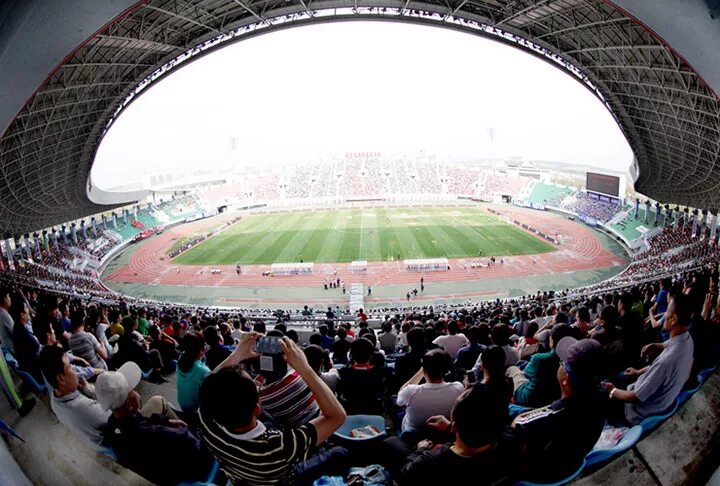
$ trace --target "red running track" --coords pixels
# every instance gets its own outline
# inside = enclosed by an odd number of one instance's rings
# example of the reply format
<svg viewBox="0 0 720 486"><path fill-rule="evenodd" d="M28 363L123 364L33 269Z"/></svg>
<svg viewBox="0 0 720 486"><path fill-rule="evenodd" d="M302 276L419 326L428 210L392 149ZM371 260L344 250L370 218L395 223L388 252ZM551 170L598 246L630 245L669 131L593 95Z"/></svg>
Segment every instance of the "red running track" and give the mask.
<svg viewBox="0 0 720 486"><path fill-rule="evenodd" d="M321 286L325 279L339 278L347 285L358 282L367 285L409 284L417 287L419 272L404 272L399 262L369 262L366 274L351 273L350 264L315 264L315 275L301 276L267 277L261 274L270 270L270 265L242 265L242 275L237 275L234 265L214 266L192 265L176 265L166 257L166 252L177 238L198 233L207 228L235 216L227 215L177 226L152 239L139 244L126 265L105 278L118 282L172 285L273 287L296 286ZM464 269L464 263L476 261L487 262L487 258L463 258L450 260L451 270L447 271L423 273L427 281L440 282L451 282L491 278L517 277L606 268L627 263L623 259L606 250L593 232L583 225L554 214L511 206L491 206L497 211L510 218L527 224L547 234L557 235L561 243L555 252L541 254L503 257L505 264L497 264L491 268ZM211 274L210 269L221 269L221 274Z"/></svg>

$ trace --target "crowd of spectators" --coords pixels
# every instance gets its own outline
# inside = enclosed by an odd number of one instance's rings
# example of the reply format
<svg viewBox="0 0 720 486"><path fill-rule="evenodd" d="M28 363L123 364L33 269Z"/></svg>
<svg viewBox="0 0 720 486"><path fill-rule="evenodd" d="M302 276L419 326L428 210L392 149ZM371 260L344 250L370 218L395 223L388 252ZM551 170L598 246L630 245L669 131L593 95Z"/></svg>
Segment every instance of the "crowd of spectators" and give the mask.
<svg viewBox="0 0 720 486"><path fill-rule="evenodd" d="M571 195L563 198L559 206L576 214L592 218L604 223L610 221L622 208L616 204L597 200L592 198L582 191L578 191Z"/></svg>
<svg viewBox="0 0 720 486"><path fill-rule="evenodd" d="M486 302L454 309L405 310L384 316L379 334L369 327L367 314L360 312L354 321L338 321L332 307L325 312L326 320L305 343L280 313L272 330L235 313L172 306L145 307L118 300L104 304L17 285L0 291L0 344L13 354L21 368L50 386L50 405L58 420L93 448L111 448L120 463L159 485L203 479L214 457L232 484L310 484L320 476L345 476L349 466L380 464L401 486L459 482L480 470L479 484L520 479L555 482L576 469L598 440L606 422L624 427L668 410L695 370L716 364L720 347L717 253L711 264L699 269L605 293L539 293L514 300ZM371 414L386 416L391 436L359 455L332 438L348 415ZM143 376L154 382L175 381L178 395L141 399L135 389ZM260 339L278 339L283 367L269 366L258 352ZM515 418L509 416L510 403L530 408ZM168 402L180 403L181 412L174 413Z"/></svg>

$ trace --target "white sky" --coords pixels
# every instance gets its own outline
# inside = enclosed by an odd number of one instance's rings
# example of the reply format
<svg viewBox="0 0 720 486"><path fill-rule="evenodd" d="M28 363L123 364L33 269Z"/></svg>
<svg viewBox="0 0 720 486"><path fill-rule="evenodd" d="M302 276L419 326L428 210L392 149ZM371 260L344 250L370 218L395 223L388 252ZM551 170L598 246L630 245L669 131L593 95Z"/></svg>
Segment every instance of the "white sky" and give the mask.
<svg viewBox="0 0 720 486"><path fill-rule="evenodd" d="M475 36L438 28L379 22L346 22L296 28L264 35L223 48L185 66L140 95L118 119L101 144L93 170L94 184L107 189L141 182L143 174L218 168L289 163L308 160L312 156L358 150L415 153L422 150L448 157L476 158L515 157L599 166L614 171L626 171L632 160L632 152L610 114L589 90L562 71L519 50ZM490 140L488 126L494 129L495 141Z"/></svg>

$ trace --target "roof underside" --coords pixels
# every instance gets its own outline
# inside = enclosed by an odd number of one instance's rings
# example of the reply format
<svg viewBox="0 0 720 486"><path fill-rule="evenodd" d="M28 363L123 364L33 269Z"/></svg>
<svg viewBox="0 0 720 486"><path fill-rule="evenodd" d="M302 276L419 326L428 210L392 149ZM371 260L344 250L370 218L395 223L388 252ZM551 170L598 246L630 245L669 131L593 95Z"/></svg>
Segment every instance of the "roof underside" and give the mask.
<svg viewBox="0 0 720 486"><path fill-rule="evenodd" d="M13 121L0 140L0 233L20 234L109 209L87 199L88 179L97 148L107 128L149 76L160 77L173 70L164 66L190 50L204 43L208 51L227 42L298 24L346 19L384 19L444 26L486 36L514 45L558 65L592 89L612 112L633 149L640 171L635 189L661 202L711 208L720 207L720 180L716 171L720 142L720 105L716 96L690 66L639 25L603 1L580 0L534 1L523 0L397 1L390 0L326 1L299 0L151 0L110 25L59 67Z"/></svg>

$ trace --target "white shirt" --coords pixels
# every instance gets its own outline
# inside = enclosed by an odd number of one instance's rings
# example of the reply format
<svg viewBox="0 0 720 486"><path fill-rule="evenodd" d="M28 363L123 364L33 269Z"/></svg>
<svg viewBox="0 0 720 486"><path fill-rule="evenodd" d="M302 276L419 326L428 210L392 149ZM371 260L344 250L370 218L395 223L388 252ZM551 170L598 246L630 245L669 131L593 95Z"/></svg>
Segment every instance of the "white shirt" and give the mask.
<svg viewBox="0 0 720 486"><path fill-rule="evenodd" d="M244 332L240 329L234 329L231 331L231 335L236 342L239 342L243 333Z"/></svg>
<svg viewBox="0 0 720 486"><path fill-rule="evenodd" d="M450 355L453 360L455 359L459 350L463 347L469 344L469 340L462 334L456 334L454 335L443 335L436 338L432 343L440 346Z"/></svg>
<svg viewBox="0 0 720 486"><path fill-rule="evenodd" d="M102 408L98 402L87 397L77 391L59 398L51 391L51 407L58 419L60 423L69 428L75 435L100 447L102 440L102 434L98 429L107 423L111 412Z"/></svg>
<svg viewBox="0 0 720 486"><path fill-rule="evenodd" d="M0 345L14 354L14 346L12 338L13 332L14 323L12 318L9 314L4 308L0 308Z"/></svg>
<svg viewBox="0 0 720 486"><path fill-rule="evenodd" d="M402 431L418 431L424 426L427 419L435 415L442 415L448 418L455 402L464 389L463 383L458 382L444 383L427 383L420 385L408 385L398 392L397 405L406 407L406 413L402 422Z"/></svg>
<svg viewBox="0 0 720 486"><path fill-rule="evenodd" d="M332 391L335 392L337 388L340 378L338 370L333 368L328 371L320 374L321 379L325 382Z"/></svg>

